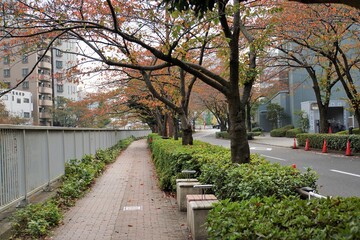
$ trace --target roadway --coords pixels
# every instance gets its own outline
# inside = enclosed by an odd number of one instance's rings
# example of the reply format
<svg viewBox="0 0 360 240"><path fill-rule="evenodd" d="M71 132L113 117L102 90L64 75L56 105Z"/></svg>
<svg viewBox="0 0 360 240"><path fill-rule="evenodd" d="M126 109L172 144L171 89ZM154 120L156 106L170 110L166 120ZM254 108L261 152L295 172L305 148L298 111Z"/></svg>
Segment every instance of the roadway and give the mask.
<svg viewBox="0 0 360 240"><path fill-rule="evenodd" d="M292 149L293 143L293 139L285 138L273 138L267 135L263 137L257 137L253 140L249 140L250 149L251 153L256 153L264 157L271 162L283 165L291 165L295 164L297 168L303 171L309 167L318 173L319 177L318 184L318 193L327 196L355 196L360 197L360 156L345 156L345 153L338 152L322 153L318 150L304 151L304 149ZM206 129L198 132L194 134L194 139L200 140L206 142L216 145L220 145L229 148L230 144L230 140L218 139L215 138L215 132L220 130Z"/></svg>

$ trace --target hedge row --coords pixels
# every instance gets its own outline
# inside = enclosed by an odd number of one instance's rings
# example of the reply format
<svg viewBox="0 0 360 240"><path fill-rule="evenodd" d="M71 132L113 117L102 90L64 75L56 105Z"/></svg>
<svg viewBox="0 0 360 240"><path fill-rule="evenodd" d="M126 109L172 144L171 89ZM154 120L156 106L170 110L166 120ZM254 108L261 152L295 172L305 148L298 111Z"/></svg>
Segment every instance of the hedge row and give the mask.
<svg viewBox="0 0 360 240"><path fill-rule="evenodd" d="M228 132L222 131L224 132L216 132L215 134L216 138L229 139L230 139L230 134ZM254 136L259 136L263 133L261 132L247 132L247 138L248 140L252 140Z"/></svg>
<svg viewBox="0 0 360 240"><path fill-rule="evenodd" d="M274 129L270 131L270 136L273 137L285 137L287 136L287 132L292 129L294 129L294 126L292 125L287 125L281 128L275 129Z"/></svg>
<svg viewBox="0 0 360 240"><path fill-rule="evenodd" d="M360 152L360 135L350 135L328 134L311 134L305 133L303 134L298 134L297 137L297 141L299 146L305 146L306 140L307 138L309 141L309 147L312 148L316 148L320 149L323 147L324 139L326 139L327 147L329 149L343 151L347 150L346 149L347 141L350 140L350 146L352 151L355 152Z"/></svg>
<svg viewBox="0 0 360 240"><path fill-rule="evenodd" d="M149 135L149 141L155 165L160 181L160 187L164 190L175 191L175 179L181 177L180 172L185 169L192 169L198 172L197 176L200 181L205 184L214 184L214 193L220 199L224 199L229 198L233 200L239 200L248 199L255 196L274 196L281 198L284 196L297 195L295 189L299 187L308 186L316 189L316 184L317 176L313 171L309 170L304 173L289 166L282 166L270 163L258 155L251 155L251 164L232 164L230 158L230 150L219 146L212 145L198 141L194 141L194 146L182 146L180 141L175 141L171 139L164 140L155 135Z"/></svg>
<svg viewBox="0 0 360 240"><path fill-rule="evenodd" d="M184 169L194 169L199 171L198 176L199 182L214 184L215 195L222 200L210 211L207 222L207 227L210 239L360 239L360 198L342 198L301 200L294 191L295 187L304 186L315 187L316 175L310 170L304 173L290 167L283 167L277 164L272 164L257 155L251 155L251 163L238 165L230 163L230 153L228 149L196 141L193 146L182 146L180 141L165 140L155 135L149 135L149 145L153 152L153 156L158 174L162 177L162 183L168 182L167 186L172 190L171 179Z"/></svg>
<svg viewBox="0 0 360 240"><path fill-rule="evenodd" d="M197 177L199 176L201 164L212 159L230 159L230 152L226 149L219 146L213 146L209 144L195 140L193 146L182 146L180 141L176 141L172 139L163 139L156 134L150 134L148 137L148 142L152 152L152 156L159 179L159 184L161 189L167 191L176 191L176 179L179 178L186 177L181 175L181 171L187 169L197 170L197 174L192 177Z"/></svg>
<svg viewBox="0 0 360 240"><path fill-rule="evenodd" d="M347 198L336 198L304 200L294 197L290 197L280 200L273 197L267 197L263 198L254 198L239 202L221 201L209 212L207 224L209 239L272 239L274 240L281 239L360 239L360 198L355 197Z"/></svg>
<svg viewBox="0 0 360 240"><path fill-rule="evenodd" d="M352 134L360 134L360 128L355 128L352 130ZM338 132L336 134L348 135L349 134L349 130L346 130Z"/></svg>

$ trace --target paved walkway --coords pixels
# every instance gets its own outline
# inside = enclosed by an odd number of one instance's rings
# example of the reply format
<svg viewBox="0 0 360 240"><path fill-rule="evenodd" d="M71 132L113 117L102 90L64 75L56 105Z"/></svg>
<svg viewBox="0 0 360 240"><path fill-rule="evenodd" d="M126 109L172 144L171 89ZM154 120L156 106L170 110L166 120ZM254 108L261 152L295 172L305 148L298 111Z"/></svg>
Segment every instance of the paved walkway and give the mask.
<svg viewBox="0 0 360 240"><path fill-rule="evenodd" d="M132 143L105 172L97 181L90 192L76 203L65 215L64 224L55 230L52 239L67 240L75 239L98 240L115 239L128 240L186 240L190 239L186 224L186 213L179 213L174 199L165 195L157 186L157 178L151 160L149 151L147 148L146 140L140 140Z"/></svg>

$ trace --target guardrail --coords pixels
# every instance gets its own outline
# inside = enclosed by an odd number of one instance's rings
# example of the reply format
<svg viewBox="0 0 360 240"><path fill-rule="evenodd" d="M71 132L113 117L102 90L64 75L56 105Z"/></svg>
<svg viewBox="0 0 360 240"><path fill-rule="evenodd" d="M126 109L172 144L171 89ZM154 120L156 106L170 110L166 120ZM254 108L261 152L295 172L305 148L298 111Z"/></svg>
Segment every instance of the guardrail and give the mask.
<svg viewBox="0 0 360 240"><path fill-rule="evenodd" d="M102 129L69 128L47 127L30 127L7 125L0 125L0 212L10 206L17 203L19 204L26 203L29 196L43 188L50 186L50 183L56 180L64 174L65 168L65 163L72 159L80 159L87 154L95 154L97 150L109 148L121 140L131 136L138 137L143 137L151 132L148 130L124 130Z"/></svg>

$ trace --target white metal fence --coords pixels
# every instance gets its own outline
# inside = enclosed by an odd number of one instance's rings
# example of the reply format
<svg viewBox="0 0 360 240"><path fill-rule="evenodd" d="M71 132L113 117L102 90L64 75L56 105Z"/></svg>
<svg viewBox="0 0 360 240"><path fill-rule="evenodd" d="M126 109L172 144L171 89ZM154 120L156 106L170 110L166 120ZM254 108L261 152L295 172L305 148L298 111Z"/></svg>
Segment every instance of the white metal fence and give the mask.
<svg viewBox="0 0 360 240"><path fill-rule="evenodd" d="M150 133L150 130L130 130L96 129L67 128L45 127L30 127L6 125L0 125L0 212L10 205L26 201L29 196L40 189L50 185L50 183L63 175L65 168L65 163L72 159L80 159L87 154L95 154L96 150L109 148L121 140L131 136L142 137Z"/></svg>

